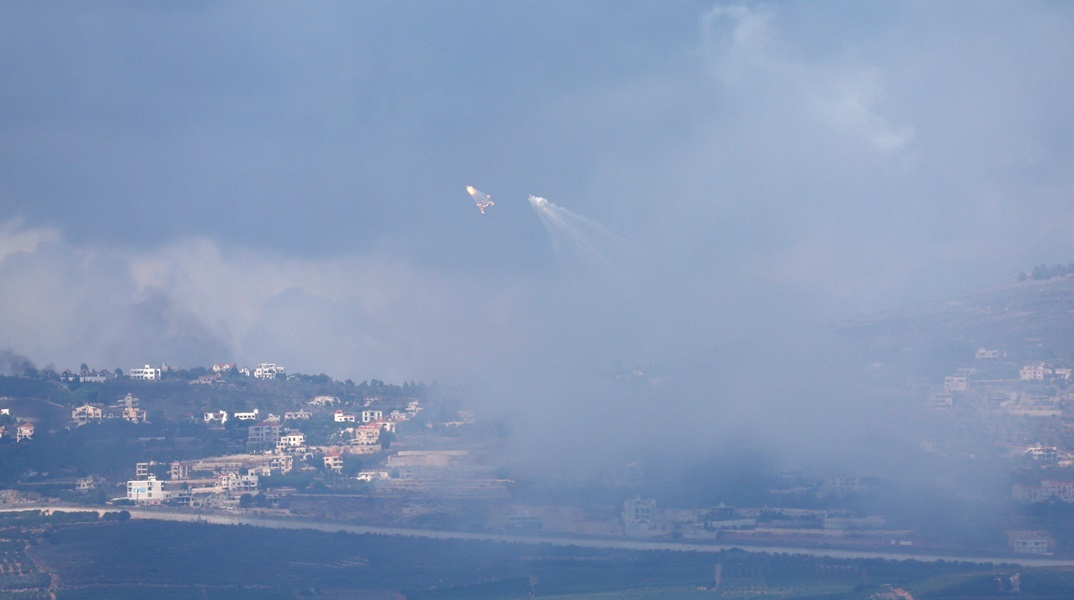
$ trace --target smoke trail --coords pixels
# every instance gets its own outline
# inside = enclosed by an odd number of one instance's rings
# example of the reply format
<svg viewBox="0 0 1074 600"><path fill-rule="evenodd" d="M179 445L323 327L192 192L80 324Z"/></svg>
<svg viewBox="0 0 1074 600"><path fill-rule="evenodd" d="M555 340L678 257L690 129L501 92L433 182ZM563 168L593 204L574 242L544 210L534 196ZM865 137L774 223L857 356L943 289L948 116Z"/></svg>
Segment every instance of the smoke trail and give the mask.
<svg viewBox="0 0 1074 600"><path fill-rule="evenodd" d="M596 222L576 214L541 197L530 195L529 200L531 205L536 211L552 240L553 249L560 264L571 274L577 276L597 275L606 278L610 276L617 279L623 276L619 268L627 247L626 242Z"/></svg>

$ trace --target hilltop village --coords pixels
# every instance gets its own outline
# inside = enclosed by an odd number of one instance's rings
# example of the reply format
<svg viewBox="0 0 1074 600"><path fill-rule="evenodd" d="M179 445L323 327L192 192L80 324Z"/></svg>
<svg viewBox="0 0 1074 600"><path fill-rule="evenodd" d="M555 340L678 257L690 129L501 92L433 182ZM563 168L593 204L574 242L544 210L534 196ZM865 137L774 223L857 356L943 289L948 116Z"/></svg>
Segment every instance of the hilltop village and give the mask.
<svg viewBox="0 0 1074 600"><path fill-rule="evenodd" d="M508 434L502 423L487 422L467 406L465 391L413 383L337 381L325 375L292 374L273 362L244 368L227 362L193 369L144 365L128 369L33 370L0 381L0 507L84 506L229 515L247 514L441 530L555 534L750 544L911 551L966 548L998 554L1065 554L1074 551L1074 360L1026 361L1007 349L982 347L952 361L950 372L911 379L878 376L876 394L921 424L908 442L924 455L958 464L1004 465L1008 485L987 501L1002 506L966 532L952 532L899 509L900 474L870 472L762 473L757 480L718 490L701 506L670 492L664 470L641 459L607 466L583 482L560 482L568 491L557 491L514 470L502 453ZM980 499L972 486L935 501L949 507Z"/></svg>

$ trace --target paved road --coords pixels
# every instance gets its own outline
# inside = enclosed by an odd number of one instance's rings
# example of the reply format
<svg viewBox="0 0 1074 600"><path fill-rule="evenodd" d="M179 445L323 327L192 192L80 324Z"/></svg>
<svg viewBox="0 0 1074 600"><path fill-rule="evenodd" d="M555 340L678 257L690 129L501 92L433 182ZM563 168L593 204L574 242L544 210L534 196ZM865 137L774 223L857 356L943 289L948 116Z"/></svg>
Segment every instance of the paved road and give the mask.
<svg viewBox="0 0 1074 600"><path fill-rule="evenodd" d="M890 560L914 560L928 562L941 560L977 563L1002 563L1031 567L1074 567L1074 558L963 555L938 553L890 552L846 549L812 548L786 546L677 542L588 537L461 532L374 526L278 517L272 517L237 514L204 514L178 510L133 508L126 508L134 519L205 523L223 525L245 525L268 528L399 536L447 540L473 540L536 545L571 546L598 549L645 550L713 553L736 548L748 552L780 553L842 559L876 558ZM71 512L100 512L120 510L125 508L101 509L78 507L24 505L10 508L0 508L0 512L27 510L55 510Z"/></svg>
<svg viewBox="0 0 1074 600"><path fill-rule="evenodd" d="M875 558L891 560L915 560L928 562L941 560L980 563L1004 563L1032 567L1048 567L1053 566L1074 567L1074 559L1038 557L1014 557L976 556L930 553L889 552L754 545L747 546L741 545L559 536L462 532L371 526L287 518L278 518L243 515L195 514L187 512L162 510L131 509L131 518L189 522L200 522L225 525L245 525L283 529L298 529L361 534L389 535L449 540L474 540L538 545L571 546L599 549L648 550L694 552L717 552L734 548L750 552L781 553L843 559Z"/></svg>

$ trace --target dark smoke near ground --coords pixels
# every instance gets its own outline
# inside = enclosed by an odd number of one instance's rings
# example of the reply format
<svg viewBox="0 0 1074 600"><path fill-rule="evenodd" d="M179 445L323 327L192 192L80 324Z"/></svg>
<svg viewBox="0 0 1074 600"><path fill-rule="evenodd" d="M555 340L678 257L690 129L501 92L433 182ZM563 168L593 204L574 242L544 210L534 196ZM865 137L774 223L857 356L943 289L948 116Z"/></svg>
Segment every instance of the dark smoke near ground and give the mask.
<svg viewBox="0 0 1074 600"><path fill-rule="evenodd" d="M10 350L0 351L0 375L15 376L25 375L27 371L35 369L34 364L26 357L18 354Z"/></svg>

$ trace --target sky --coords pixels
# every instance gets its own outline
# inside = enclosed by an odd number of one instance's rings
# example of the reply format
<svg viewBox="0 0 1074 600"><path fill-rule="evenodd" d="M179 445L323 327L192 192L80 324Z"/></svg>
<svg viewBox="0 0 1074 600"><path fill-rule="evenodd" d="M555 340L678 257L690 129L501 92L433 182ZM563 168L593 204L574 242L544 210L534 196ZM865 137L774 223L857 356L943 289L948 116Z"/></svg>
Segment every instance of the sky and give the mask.
<svg viewBox="0 0 1074 600"><path fill-rule="evenodd" d="M538 2L147 2L5 2L0 11L0 344L41 366L123 368L165 363L188 367L224 362L282 364L290 371L346 378L476 385L492 406L528 406L534 418L553 410L607 412L600 379L623 368L696 379L673 394L690 411L747 393L770 370L804 374L834 370L844 355L827 345L826 324L835 319L951 296L1013 279L1020 270L1074 259L1074 6L1060 2L741 3L542 0ZM481 215L464 189L470 184L492 195L495 205ZM753 402L735 412L772 412ZM773 382L760 396L789 393ZM528 197L547 198L544 214Z"/></svg>

